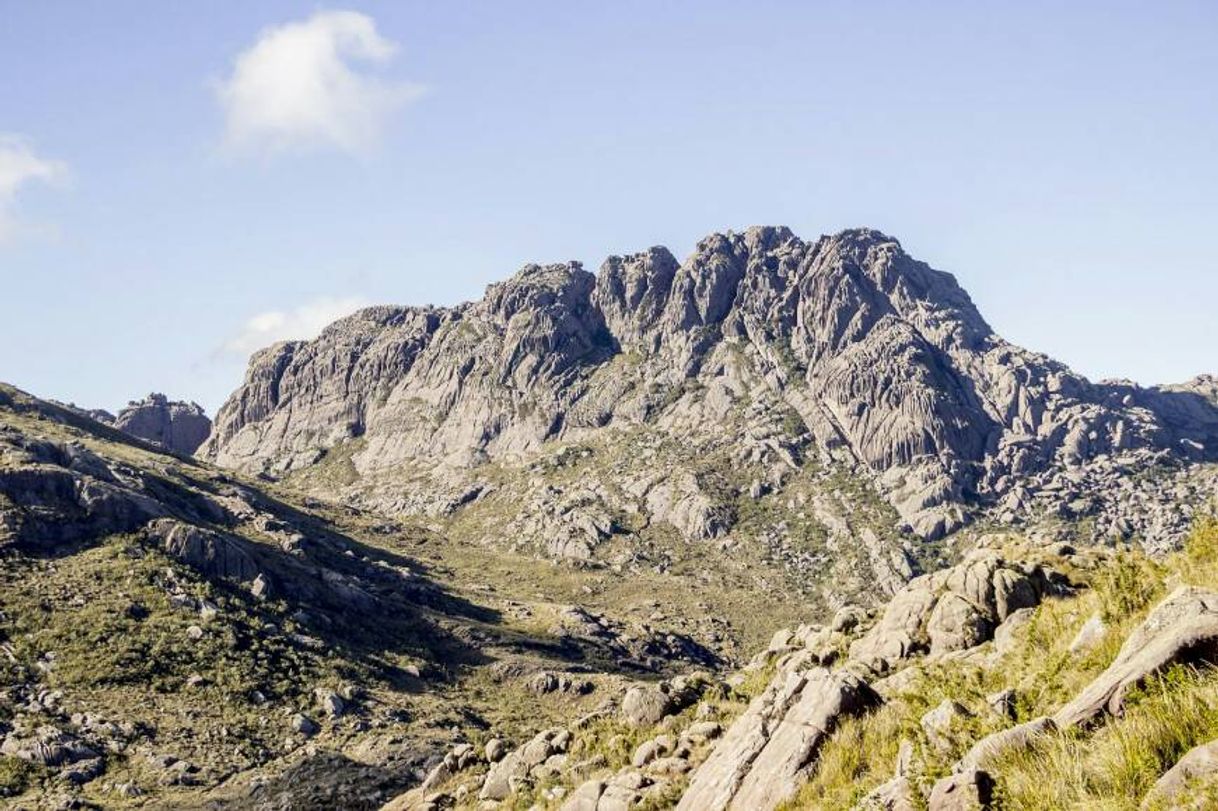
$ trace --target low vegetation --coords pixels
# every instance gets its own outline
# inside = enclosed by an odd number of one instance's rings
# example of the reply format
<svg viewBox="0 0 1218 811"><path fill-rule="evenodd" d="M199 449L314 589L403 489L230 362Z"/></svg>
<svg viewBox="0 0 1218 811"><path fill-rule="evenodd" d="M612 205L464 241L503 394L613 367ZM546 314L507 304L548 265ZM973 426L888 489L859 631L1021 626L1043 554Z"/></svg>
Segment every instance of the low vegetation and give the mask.
<svg viewBox="0 0 1218 811"><path fill-rule="evenodd" d="M1011 723L988 707L987 697L1005 689L1014 689L1016 723L1052 713L1105 669L1133 628L1140 624L1152 606L1178 585L1218 587L1218 519L1201 520L1181 552L1157 561L1133 549L1118 553L1111 562L1075 574L1090 586L1077 596L1045 601L1017 636L1015 646L992 667L961 661L923 666L917 678L877 712L844 722L824 748L813 776L787 810L849 808L891 777L901 740L912 741L916 752L911 780L925 794L978 739ZM1061 731L1043 736L1035 746L1006 755L989 768L997 783L996 808L1014 811L1052 811L1058 809L1137 809L1153 783L1190 748L1218 738L1218 669L1179 664L1132 691L1123 714L1087 731ZM956 717L947 733L931 743L921 723L922 716L945 700L960 702L970 714ZM1071 647L1080 628L1095 616L1103 620L1103 631L1088 648Z"/></svg>

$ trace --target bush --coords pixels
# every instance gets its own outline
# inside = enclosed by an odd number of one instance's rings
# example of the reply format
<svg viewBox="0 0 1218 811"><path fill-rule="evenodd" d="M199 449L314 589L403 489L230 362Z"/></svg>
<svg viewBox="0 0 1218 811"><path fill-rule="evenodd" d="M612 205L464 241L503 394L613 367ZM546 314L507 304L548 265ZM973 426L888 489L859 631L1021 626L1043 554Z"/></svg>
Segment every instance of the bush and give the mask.
<svg viewBox="0 0 1218 811"><path fill-rule="evenodd" d="M0 756L0 797L10 797L22 794L34 784L41 776L39 767L27 761L7 756Z"/></svg>

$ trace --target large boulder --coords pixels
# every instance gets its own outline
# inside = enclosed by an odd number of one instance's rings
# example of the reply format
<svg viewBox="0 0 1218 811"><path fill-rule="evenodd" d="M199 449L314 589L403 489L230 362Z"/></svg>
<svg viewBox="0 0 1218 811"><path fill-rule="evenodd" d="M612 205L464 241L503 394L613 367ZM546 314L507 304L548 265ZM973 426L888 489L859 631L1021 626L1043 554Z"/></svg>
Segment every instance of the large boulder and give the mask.
<svg viewBox="0 0 1218 811"><path fill-rule="evenodd" d="M1052 717L1057 726L1065 728L1088 724L1103 714L1120 715L1123 709L1125 695L1130 688L1177 662L1218 664L1218 593L1198 587L1181 586L1152 610L1145 621L1129 635L1112 663L1077 696Z"/></svg>
<svg viewBox="0 0 1218 811"><path fill-rule="evenodd" d="M943 655L972 648L994 638L996 629L1013 617L1017 617L1049 595L1064 593L1068 588L1065 577L1043 564L1022 564L1010 562L994 550L983 548L970 552L960 564L945 570L913 579L895 594L879 619L866 634L851 645L849 658L879 674L896 669L902 662L920 653Z"/></svg>
<svg viewBox="0 0 1218 811"><path fill-rule="evenodd" d="M780 672L726 733L706 761L695 771L677 808L686 811L720 811L727 808L766 811L793 796L814 766L819 749L841 719L867 711L881 701L869 685L855 675L842 671L832 672L823 668L797 669Z"/></svg>
<svg viewBox="0 0 1218 811"><path fill-rule="evenodd" d="M1143 802L1143 809L1167 807L1188 788L1190 784L1213 778L1218 772L1218 739L1197 746L1187 752L1166 772L1159 778L1148 793Z"/></svg>
<svg viewBox="0 0 1218 811"><path fill-rule="evenodd" d="M708 683L705 677L699 673L687 676L679 676L667 681L652 685L638 685L628 689L622 701L621 714L628 724L638 727L647 726L657 723L667 716L680 711L697 700Z"/></svg>
<svg viewBox="0 0 1218 811"><path fill-rule="evenodd" d="M133 436L153 442L169 450L191 456L203 443L211 432L211 421L196 402L169 401L164 394L152 393L142 400L130 402L113 420L114 427Z"/></svg>
<svg viewBox="0 0 1218 811"><path fill-rule="evenodd" d="M995 785L991 776L983 771L974 769L951 774L934 783L928 802L928 811L984 811L991 807Z"/></svg>
<svg viewBox="0 0 1218 811"><path fill-rule="evenodd" d="M1037 738L1054 732L1056 727L1052 719L1047 717L1040 717L1021 724L989 734L974 744L952 769L957 772L965 772L988 767L992 762L1007 753L1026 748L1033 744Z"/></svg>
<svg viewBox="0 0 1218 811"><path fill-rule="evenodd" d="M164 518L151 522L145 529L146 536L161 547L167 554L189 566L205 576L219 578L241 583L253 582L260 574L259 566L247 548L248 542L238 538L169 518Z"/></svg>

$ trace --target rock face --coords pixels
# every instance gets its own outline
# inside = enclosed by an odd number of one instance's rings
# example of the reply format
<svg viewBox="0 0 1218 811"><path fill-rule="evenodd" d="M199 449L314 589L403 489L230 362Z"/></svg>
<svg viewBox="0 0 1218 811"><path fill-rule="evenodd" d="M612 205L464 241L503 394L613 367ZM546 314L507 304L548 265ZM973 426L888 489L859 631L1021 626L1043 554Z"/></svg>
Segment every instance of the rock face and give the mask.
<svg viewBox="0 0 1218 811"><path fill-rule="evenodd" d="M62 443L31 437L7 426L0 425L0 493L6 497L0 503L0 548L10 545L43 552L91 536L134 530L152 519L166 514L166 506L149 496L148 480L141 474L102 458L80 443ZM196 514L207 507L201 503L184 505Z"/></svg>
<svg viewBox="0 0 1218 811"><path fill-rule="evenodd" d="M722 809L770 809L794 795L812 767L818 751L840 719L861 713L879 702L879 698L866 683L853 674L816 667L804 670L797 665L786 668L750 705L743 716L734 723L706 761L695 772L677 808L689 811L718 811Z"/></svg>
<svg viewBox="0 0 1218 811"><path fill-rule="evenodd" d="M608 259L595 277L576 263L527 267L507 281L490 286L483 300L450 308L374 307L338 321L313 341L280 343L254 354L244 382L221 409L202 455L223 465L258 472L283 472L314 464L332 449L354 440L352 462L361 476L414 465L459 470L490 460L508 463L526 458L549 439L576 439L643 425L692 445L724 433L734 406L749 405L749 426L783 425L766 436L730 430L745 453L750 442L798 467L805 456L840 461L868 472L881 494L915 533L931 538L950 532L981 511L1008 521L1041 514L1090 515L1098 533L1170 542L1186 527L1189 516L1142 507L1179 500L1177 493L1119 491L1134 486L1122 472L1218 456L1218 412L1204 378L1176 388L1142 388L1130 383L1092 383L1045 356L1012 346L994 333L953 277L912 259L893 238L865 228L805 242L783 227L709 236L681 263L663 248ZM693 479L641 483L634 505L692 538L718 538L730 529L735 516ZM590 524L589 538L572 553L584 557L605 529Z"/></svg>
<svg viewBox="0 0 1218 811"><path fill-rule="evenodd" d="M153 392L141 401L133 401L120 411L111 424L116 428L136 437L156 443L174 452L191 455L203 444L211 430L211 421L198 404L178 401L169 401L165 395Z"/></svg>

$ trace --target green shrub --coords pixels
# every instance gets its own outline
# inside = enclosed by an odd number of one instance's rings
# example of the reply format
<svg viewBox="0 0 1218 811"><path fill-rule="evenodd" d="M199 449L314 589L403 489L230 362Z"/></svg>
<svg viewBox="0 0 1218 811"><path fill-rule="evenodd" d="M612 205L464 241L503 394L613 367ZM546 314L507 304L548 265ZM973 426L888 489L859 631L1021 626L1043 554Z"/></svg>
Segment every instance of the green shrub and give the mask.
<svg viewBox="0 0 1218 811"><path fill-rule="evenodd" d="M27 761L12 757L0 756L0 798L20 795L29 789L42 775L39 767Z"/></svg>

